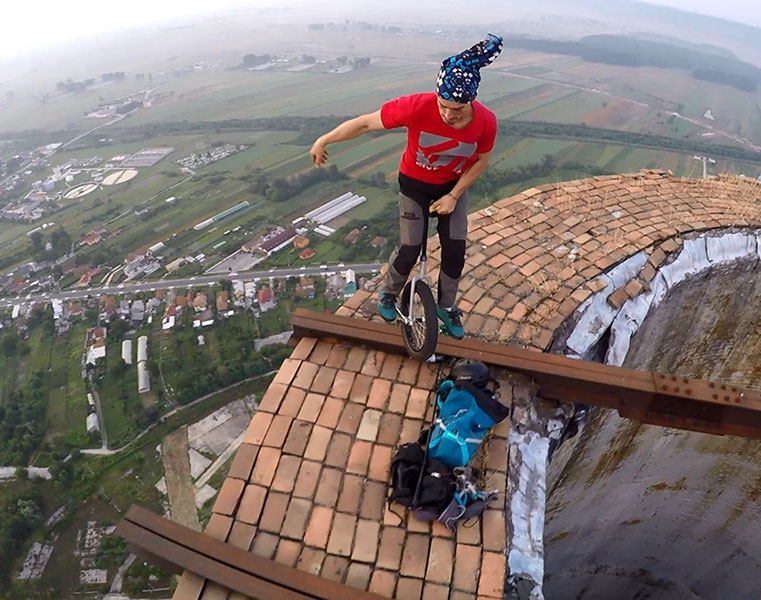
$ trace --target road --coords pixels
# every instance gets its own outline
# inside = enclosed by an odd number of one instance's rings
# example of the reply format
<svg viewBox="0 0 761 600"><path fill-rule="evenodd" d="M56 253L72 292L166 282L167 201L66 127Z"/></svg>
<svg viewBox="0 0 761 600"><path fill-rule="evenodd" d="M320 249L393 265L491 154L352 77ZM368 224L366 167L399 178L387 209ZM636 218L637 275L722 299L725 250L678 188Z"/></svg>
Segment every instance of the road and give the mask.
<svg viewBox="0 0 761 600"><path fill-rule="evenodd" d="M83 288L75 290L55 293L39 293L0 299L0 308L7 308L20 303L31 303L41 301L47 302L57 298L66 301L92 297L104 294L121 294L190 287L201 287L218 282L221 278L233 280L249 280L276 278L285 278L293 276L320 275L330 274L350 269L358 273L377 272L386 263L369 263L367 264L354 264L342 266L327 266L251 271L243 271L231 273L220 273L183 278L133 283L125 283L112 286Z"/></svg>

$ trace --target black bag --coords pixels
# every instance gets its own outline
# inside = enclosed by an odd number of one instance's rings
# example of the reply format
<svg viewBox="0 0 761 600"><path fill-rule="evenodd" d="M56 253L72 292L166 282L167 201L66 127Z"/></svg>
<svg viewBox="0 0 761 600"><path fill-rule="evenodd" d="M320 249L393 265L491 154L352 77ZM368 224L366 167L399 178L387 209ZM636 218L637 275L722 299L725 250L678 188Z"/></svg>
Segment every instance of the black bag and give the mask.
<svg viewBox="0 0 761 600"><path fill-rule="evenodd" d="M391 490L388 503L397 502L412 512L417 520L428 521L436 520L450 502L456 489L456 484L451 472L443 463L431 458L425 459L425 452L418 444L410 443L402 445L390 464L390 480ZM421 480L421 471L425 462L426 467Z"/></svg>

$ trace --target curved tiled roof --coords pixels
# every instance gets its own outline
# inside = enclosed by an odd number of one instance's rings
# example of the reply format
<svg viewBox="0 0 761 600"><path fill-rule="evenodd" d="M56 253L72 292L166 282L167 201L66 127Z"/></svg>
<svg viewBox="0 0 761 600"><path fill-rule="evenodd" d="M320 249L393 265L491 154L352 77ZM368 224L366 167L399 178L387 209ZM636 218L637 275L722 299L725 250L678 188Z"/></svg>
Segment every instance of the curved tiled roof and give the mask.
<svg viewBox="0 0 761 600"><path fill-rule="evenodd" d="M507 474L507 425L500 426L487 444L486 474L502 494L479 527L458 530L454 537L441 528L408 520L401 523L382 506L387 465L397 444L414 439L422 426L434 374L433 366L351 345L304 338L280 370L259 406L217 499L207 533L274 560L391 597L459 599L502 597L506 562L504 499L513 474ZM696 181L672 178L668 173L648 171L641 174L601 177L533 188L472 214L460 305L466 314L465 327L467 335L539 349L548 347L556 329L591 295L607 288L600 276L628 257L644 250L649 256L638 275L608 297L610 305L645 289L659 266L680 248L684 234L698 230L761 225L761 186L747 180L722 178ZM371 288L358 291L338 312L374 319L376 298ZM516 402L530 393L527 385L508 382L506 399ZM186 575L178 590L201 590L204 584ZM438 241L432 242L431 265L435 277ZM201 599L217 589L207 585ZM367 287L378 287L380 277Z"/></svg>
<svg viewBox="0 0 761 600"><path fill-rule="evenodd" d="M651 258L638 277L643 288L652 279L655 269L680 247L682 233L733 226L744 227L761 225L761 184L745 178L725 177L699 180L677 179L662 171L644 171L637 174L607 176L540 186L500 201L470 215L466 264L461 284L459 305L466 315L464 324L466 335L543 350L548 347L555 329L587 298L605 286L597 277L631 255L645 249ZM375 310L375 296L369 290L360 290L338 312L373 319ZM430 241L429 265L435 281L438 265L438 241L436 237ZM633 283L626 292L631 296L642 289Z"/></svg>

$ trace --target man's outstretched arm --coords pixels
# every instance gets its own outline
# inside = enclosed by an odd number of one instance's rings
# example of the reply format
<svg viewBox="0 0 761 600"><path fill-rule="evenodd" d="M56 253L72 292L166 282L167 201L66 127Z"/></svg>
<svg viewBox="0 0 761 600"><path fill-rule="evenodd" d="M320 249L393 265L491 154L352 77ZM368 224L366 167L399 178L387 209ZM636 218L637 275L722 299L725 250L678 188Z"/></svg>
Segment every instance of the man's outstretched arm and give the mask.
<svg viewBox="0 0 761 600"><path fill-rule="evenodd" d="M385 129L381 120L380 114L380 110L375 112L362 115L344 122L329 132L319 137L315 142L310 150L310 155L315 166L319 167L327 160L328 154L326 148L328 144L349 140L368 132L381 130Z"/></svg>

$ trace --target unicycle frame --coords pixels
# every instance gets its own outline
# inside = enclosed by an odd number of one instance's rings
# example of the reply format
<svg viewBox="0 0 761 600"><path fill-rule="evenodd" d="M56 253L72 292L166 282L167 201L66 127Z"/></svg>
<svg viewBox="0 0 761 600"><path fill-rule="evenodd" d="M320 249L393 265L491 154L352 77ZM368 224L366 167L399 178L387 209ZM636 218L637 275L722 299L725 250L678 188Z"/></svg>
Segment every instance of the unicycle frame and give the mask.
<svg viewBox="0 0 761 600"><path fill-rule="evenodd" d="M417 281L423 281L431 290L430 277L426 274L427 254L427 242L430 216L424 214L423 235L420 257L419 256L420 266L418 274L412 277L410 284L411 290L414 292ZM411 293L409 303L408 314L404 314L398 305L396 308L397 313L403 324L411 327L413 324L413 318L415 306L415 298L416 294Z"/></svg>

